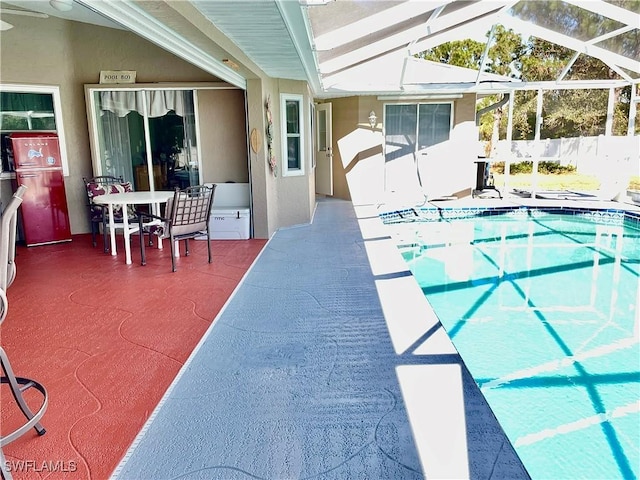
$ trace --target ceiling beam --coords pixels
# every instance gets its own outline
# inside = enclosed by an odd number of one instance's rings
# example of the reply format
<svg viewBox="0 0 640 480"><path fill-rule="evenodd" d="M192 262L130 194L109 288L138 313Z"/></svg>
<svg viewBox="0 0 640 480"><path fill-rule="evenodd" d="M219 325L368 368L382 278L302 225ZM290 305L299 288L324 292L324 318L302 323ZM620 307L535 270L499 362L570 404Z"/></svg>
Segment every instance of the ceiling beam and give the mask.
<svg viewBox="0 0 640 480"><path fill-rule="evenodd" d="M568 0L564 0L565 2L581 8L617 21L624 24L638 28L640 28L640 13L634 12L630 10L622 8L607 2L603 1Z"/></svg>
<svg viewBox="0 0 640 480"><path fill-rule="evenodd" d="M559 82L553 81L529 82L499 82L481 83L477 85L471 83L449 84L445 86L438 86L437 84L433 87L428 84L415 84L413 89L409 91L414 93L418 91L447 92L457 91L463 93L492 93L499 92L506 93L514 91L524 91L541 90L545 91L562 90L585 90L598 89L607 90L613 88L621 88L629 85L626 81L616 80L578 80L576 81L563 81Z"/></svg>
<svg viewBox="0 0 640 480"><path fill-rule="evenodd" d="M505 0L498 2L475 2L446 15L440 16L429 23L428 29L423 25L419 25L394 34L372 43L321 63L320 70L323 75L339 71L343 69L394 50L405 49L417 39L432 35L457 26L466 26L458 32L458 38L464 38L464 32L470 24L469 19L477 18L495 11L504 6L514 2ZM412 53L416 51L416 47L411 47ZM375 32L368 32L375 37ZM376 29L380 31L380 26Z"/></svg>
<svg viewBox="0 0 640 480"><path fill-rule="evenodd" d="M322 91L322 86L320 80L319 69L315 55L310 42L312 36L307 12L305 8L297 2L282 0L276 0L276 4L280 12L301 62L311 89L315 93Z"/></svg>
<svg viewBox="0 0 640 480"><path fill-rule="evenodd" d="M406 21L412 18L434 10L451 2L451 0L445 1L437 1L409 0L409 1L388 9L326 33L315 38L315 50L322 51L330 50L362 38L369 35L374 31L389 27Z"/></svg>
<svg viewBox="0 0 640 480"><path fill-rule="evenodd" d="M24 16L29 16L39 18L49 18L49 14L33 11L16 9L8 8L4 8L0 7L0 14L10 14Z"/></svg>
<svg viewBox="0 0 640 480"><path fill-rule="evenodd" d="M615 65L640 74L640 61L636 59L632 59L615 53L597 46L589 44L580 40L531 23L508 16L504 16L501 21L504 25L522 33L537 37L573 50L599 59L608 65Z"/></svg>
<svg viewBox="0 0 640 480"><path fill-rule="evenodd" d="M587 81L582 80L578 81L554 82L556 81L523 83L501 82L480 83L478 86L474 83L442 84L417 84L403 91L403 96L423 97L427 95L444 95L449 96L457 94L467 94L488 95L502 93L509 93L520 90L541 90L545 91L573 89L605 89L625 87L629 84L620 80ZM337 85L324 91L321 97L334 98L342 96L372 95L383 96L390 95L388 91L379 91L353 88L355 85Z"/></svg>
<svg viewBox="0 0 640 480"><path fill-rule="evenodd" d="M447 42L458 40L465 37L466 32L470 30L478 30L483 29L488 33L496 22L496 17L492 15L478 18L460 26L456 26L449 29L443 30L417 41L409 47L409 54L414 55Z"/></svg>

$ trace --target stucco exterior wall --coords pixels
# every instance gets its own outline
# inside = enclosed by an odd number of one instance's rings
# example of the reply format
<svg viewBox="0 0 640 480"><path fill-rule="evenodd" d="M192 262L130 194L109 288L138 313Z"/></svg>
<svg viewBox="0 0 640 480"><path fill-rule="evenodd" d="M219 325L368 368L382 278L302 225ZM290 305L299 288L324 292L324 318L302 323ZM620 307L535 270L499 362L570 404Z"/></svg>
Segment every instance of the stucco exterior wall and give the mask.
<svg viewBox="0 0 640 480"><path fill-rule="evenodd" d="M334 176L334 195L340 198L351 199L355 205L381 203L389 200L385 187L384 137L384 102L373 96L350 97L327 100L332 103L333 126ZM475 179L476 165L472 161L476 159L478 133L475 126L475 95L464 95L463 98L443 101L453 101L453 124L449 141L430 149L427 158L421 160L421 171L422 189L428 198L453 195L462 196L470 195ZM375 128L370 126L368 118L371 111L376 112L377 122ZM410 103L410 100L398 103Z"/></svg>
<svg viewBox="0 0 640 480"><path fill-rule="evenodd" d="M249 182L248 152L245 110L245 92L239 89L219 90L209 90L203 89L197 91L200 134L199 140L201 149L204 183L216 183L233 182L244 183Z"/></svg>
<svg viewBox="0 0 640 480"><path fill-rule="evenodd" d="M199 91L198 98L204 182L252 181L254 236L266 239L280 227L310 222L315 206L315 183L310 161L306 153L310 151L311 129L309 106L311 99L306 82L264 78L248 80L245 106L243 90ZM86 208L86 197L82 177L93 175L84 90L84 84L97 84L101 70L136 70L138 83L182 83L217 82L217 78L178 58L130 32L63 20L53 17L43 19L19 16L12 20L13 29L2 32L0 83L59 85L69 164L69 176L65 178L72 234L89 232ZM281 177L281 154L279 97L281 93L303 94L305 174L299 177ZM274 147L279 165L277 177L270 171L266 159L265 118L264 104L271 95L274 123ZM260 132L264 147L257 153L248 150L248 135L254 127ZM3 193L11 190L10 180L3 180Z"/></svg>
<svg viewBox="0 0 640 480"><path fill-rule="evenodd" d="M366 119L373 108L381 112L381 105L372 97L363 98L353 97L331 99L333 122L333 148L334 196L349 200L353 200L355 204L370 203L379 198L383 190L383 176L382 135L380 131L370 127Z"/></svg>
<svg viewBox="0 0 640 480"><path fill-rule="evenodd" d="M252 195L254 214L254 235L259 238L269 238L278 228L296 225L310 223L315 206L315 188L314 173L311 168L311 160L307 154L311 149L311 126L309 105L312 100L305 82L264 78L260 80L248 80L247 88L249 135L255 127L262 139L260 152L251 152L251 171ZM298 94L303 96L303 109L304 129L302 151L306 153L304 157L305 165L304 175L296 176L282 176L282 156L280 93L287 94ZM266 99L270 99L273 122L273 141L272 145L277 165L275 174L270 168L267 157L266 118Z"/></svg>
<svg viewBox="0 0 640 480"><path fill-rule="evenodd" d="M287 80L280 79L277 84L278 90L276 96L272 95L272 103L274 122L281 126L280 94L293 94L302 95L301 113L303 122L302 142L301 149L304 165L304 175L283 176L283 162L286 161L282 152L281 129L276 129L278 137L278 144L275 152L278 164L277 188L278 204L282 206L279 210L278 225L285 226L310 223L313 207L310 203L311 193L315 193L315 183L313 173L311 169L310 144L312 137L310 118L310 104L312 100L308 92L306 82Z"/></svg>
<svg viewBox="0 0 640 480"><path fill-rule="evenodd" d="M69 165L69 175L65 180L72 234L89 232L86 208L86 197L82 177L92 175L91 159L84 90L84 84L98 83L100 70L136 70L138 82L210 82L218 79L192 65L185 62L129 32L59 19L55 17L44 19L22 16L13 16L11 22L15 27L2 33L0 48L0 83L55 85L60 86L60 91ZM10 180L2 180L2 191L10 190Z"/></svg>
<svg viewBox="0 0 640 480"><path fill-rule="evenodd" d="M267 150L265 104L267 97L273 89L273 81L249 80L247 84L247 107L249 134L255 129L260 140L258 151L250 151L250 170L252 199L254 236L258 238L269 238L274 230L276 216L275 212L277 208L275 191L276 185L275 179L269 169L267 162Z"/></svg>

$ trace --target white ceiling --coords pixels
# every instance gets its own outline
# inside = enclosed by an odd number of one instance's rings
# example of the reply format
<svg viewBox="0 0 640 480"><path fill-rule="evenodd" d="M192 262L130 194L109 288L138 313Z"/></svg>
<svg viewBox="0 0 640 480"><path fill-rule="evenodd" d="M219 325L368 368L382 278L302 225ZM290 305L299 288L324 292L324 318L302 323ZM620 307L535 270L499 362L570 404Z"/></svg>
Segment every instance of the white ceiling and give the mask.
<svg viewBox="0 0 640 480"><path fill-rule="evenodd" d="M99 15L80 4L74 4L70 11L63 12L54 8L50 5L49 0L0 0L2 20L6 22L10 23L13 16L33 12L42 13L46 15L80 22L98 25L113 28L122 28L118 24L106 18Z"/></svg>
<svg viewBox="0 0 640 480"><path fill-rule="evenodd" d="M307 77L293 39L288 30L287 25L280 10L275 2L255 1L223 1L191 0L192 4L209 20L243 50L248 57L261 66L263 71L272 77L305 80Z"/></svg>
<svg viewBox="0 0 640 480"><path fill-rule="evenodd" d="M470 38L479 39L497 23L526 35L532 35L600 59L613 70L620 83L640 83L640 0L566 0L557 2L514 0L244 0L74 0L74 8L66 14L54 11L47 0L11 0L0 4L4 7L9 4L75 20L127 28L226 81L240 86L260 70L270 77L308 81L317 97L357 94L406 93L455 84L440 66L425 64L417 67L412 55L451 40ZM505 82L482 74L474 77L460 71L459 87L478 89ZM224 57L244 66L238 70L221 63ZM10 15L2 14L2 20L10 22ZM226 39L215 35L220 31Z"/></svg>

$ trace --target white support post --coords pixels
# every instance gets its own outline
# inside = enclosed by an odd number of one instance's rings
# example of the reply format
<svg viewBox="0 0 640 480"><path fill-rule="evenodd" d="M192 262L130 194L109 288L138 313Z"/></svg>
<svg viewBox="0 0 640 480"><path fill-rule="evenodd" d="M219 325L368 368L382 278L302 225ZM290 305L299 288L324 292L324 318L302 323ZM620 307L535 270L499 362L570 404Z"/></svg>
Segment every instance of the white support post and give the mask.
<svg viewBox="0 0 640 480"><path fill-rule="evenodd" d="M614 104L615 102L615 90L613 87L609 89L608 101L606 122L605 129L605 136L611 136L613 133Z"/></svg>
<svg viewBox="0 0 640 480"><path fill-rule="evenodd" d="M629 114L627 136L633 136L635 132L635 122L637 114L637 105L640 101L640 96L638 96L638 85L632 85L631 97Z"/></svg>
<svg viewBox="0 0 640 480"><path fill-rule="evenodd" d="M538 88L537 96L536 117L535 134L534 139L537 146L540 143L541 131L543 120L542 116L543 96L543 90ZM532 166L532 183L531 198L536 198L536 192L538 181L538 168L539 158L543 152L537 151Z"/></svg>
<svg viewBox="0 0 640 480"><path fill-rule="evenodd" d="M543 121L542 115L543 97L543 90L538 88L537 95L536 117L535 132L534 140L538 141L540 140L541 128Z"/></svg>
<svg viewBox="0 0 640 480"><path fill-rule="evenodd" d="M513 115L515 99L515 91L511 91L509 95L507 128L506 135L506 141L509 147L508 157L504 159L504 180L502 196L506 197L507 193L509 190L508 186L509 182L510 170L510 161L512 154Z"/></svg>

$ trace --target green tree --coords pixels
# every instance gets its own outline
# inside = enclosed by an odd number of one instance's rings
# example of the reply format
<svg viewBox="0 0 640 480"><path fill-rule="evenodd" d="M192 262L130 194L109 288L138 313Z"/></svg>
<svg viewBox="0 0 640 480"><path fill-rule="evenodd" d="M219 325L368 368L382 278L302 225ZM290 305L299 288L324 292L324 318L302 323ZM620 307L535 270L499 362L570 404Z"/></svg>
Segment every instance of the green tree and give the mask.
<svg viewBox="0 0 640 480"><path fill-rule="evenodd" d="M423 52L416 55L419 57L431 61L458 66L466 68L471 68L476 69L479 67L484 49L484 43L469 39L467 40L458 40L445 43Z"/></svg>
<svg viewBox="0 0 640 480"><path fill-rule="evenodd" d="M483 71L504 76L517 77L522 67L521 60L526 48L520 36L512 30L508 30L498 24L494 30L484 64ZM466 40L447 42L417 55L424 59L477 70L481 67L482 58L485 48L485 43L468 39ZM504 107L501 106L482 116L479 127L481 140L490 140L490 145L495 146L499 138L499 129L504 117ZM490 95L480 101L478 107L483 108L499 102L504 95ZM487 32L487 40L492 32Z"/></svg>
<svg viewBox="0 0 640 480"><path fill-rule="evenodd" d="M543 113L544 122L540 138L552 138L599 135L605 132L608 97L608 89L577 89L575 90L553 90L544 92ZM575 52L567 48L534 37L529 43L528 53L521 58L521 78L525 81L545 81L556 80ZM586 55L580 55L572 65L565 78L569 80L619 79L618 74L600 60ZM514 114L514 138L531 138L535 124L536 94L532 92L524 102L517 105L516 111L526 110L527 114L519 114L517 120ZM616 89L614 93L614 135L625 135L627 128L631 87ZM528 121L529 125L524 125L522 121Z"/></svg>
<svg viewBox="0 0 640 480"><path fill-rule="evenodd" d="M520 35L497 25L483 68L486 72L519 78L524 81L556 81L575 54L572 50L535 37L524 40ZM544 91L542 138L570 137L580 135L596 135L604 133L608 96L608 90L563 90ZM514 6L513 14L524 20L561 31L571 37L589 39L620 27L620 23L605 17L595 19L592 12L568 3L553 0L544 2L520 2ZM485 43L471 40L462 40L443 44L417 55L425 59L473 69L481 68ZM515 96L513 123L513 137L517 139L532 139L535 131L537 91L519 91ZM618 74L597 58L580 54L566 74L565 79L618 79ZM494 146L498 139L506 136L507 119L502 107L498 107L480 118L480 134L482 140L490 140ZM631 86L615 90L614 135L625 135L627 126L631 91ZM497 103L500 99L497 95L484 98L478 102L478 109ZM638 0L611 0L624 8L640 5Z"/></svg>

